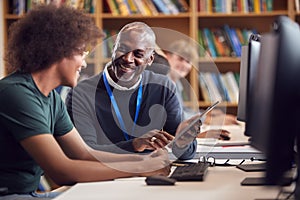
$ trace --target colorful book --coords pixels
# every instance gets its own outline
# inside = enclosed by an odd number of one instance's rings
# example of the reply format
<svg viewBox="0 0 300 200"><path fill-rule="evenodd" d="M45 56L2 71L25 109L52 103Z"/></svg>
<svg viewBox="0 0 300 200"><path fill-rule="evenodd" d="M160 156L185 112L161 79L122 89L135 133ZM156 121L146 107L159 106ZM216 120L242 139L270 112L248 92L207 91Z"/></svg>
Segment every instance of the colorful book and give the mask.
<svg viewBox="0 0 300 200"><path fill-rule="evenodd" d="M116 16L120 14L120 13L116 4L114 0L105 0L106 3L104 4L108 6L108 9L112 15Z"/></svg>
<svg viewBox="0 0 300 200"><path fill-rule="evenodd" d="M222 100L226 100L224 101L230 102L230 98L228 94L228 92L221 79L220 78L220 74L214 73L210 73L212 77L219 92L222 98Z"/></svg>
<svg viewBox="0 0 300 200"><path fill-rule="evenodd" d="M210 72L204 72L203 75L205 83L207 86L209 95L213 101L218 101L216 100L222 101L222 97L216 85L214 79L213 81L213 77L212 77Z"/></svg>
<svg viewBox="0 0 300 200"><path fill-rule="evenodd" d="M143 1L139 0L134 0L135 4L142 15L149 16L151 16L151 12L149 8L146 7Z"/></svg>
<svg viewBox="0 0 300 200"><path fill-rule="evenodd" d="M207 102L211 102L211 98L209 94L208 87L205 81L202 73L200 73L198 78L199 82L200 90L203 100Z"/></svg>
<svg viewBox="0 0 300 200"><path fill-rule="evenodd" d="M239 91L238 82L237 84L236 80L234 76L234 73L231 71L230 71L226 73L225 72L224 77L228 83L229 87L229 90L231 90L232 94L233 97L232 102L238 102Z"/></svg>
<svg viewBox="0 0 300 200"><path fill-rule="evenodd" d="M164 1L160 0L152 0L152 1L159 12L165 14L170 14L170 11L165 4Z"/></svg>
<svg viewBox="0 0 300 200"><path fill-rule="evenodd" d="M224 27L224 29L230 41L231 45L232 46L236 56L239 57L241 56L241 45L235 32L234 29L230 28L229 25L225 24Z"/></svg>
<svg viewBox="0 0 300 200"><path fill-rule="evenodd" d="M198 30L198 36L199 50L199 56L201 57L205 57L206 53L206 52L205 48L206 50L205 44L203 40L203 38L202 31L200 30Z"/></svg>
<svg viewBox="0 0 300 200"><path fill-rule="evenodd" d="M153 3L152 0L142 0L144 4L148 7L152 15L158 15L159 13L157 9Z"/></svg>
<svg viewBox="0 0 300 200"><path fill-rule="evenodd" d="M136 14L140 13L134 1L132 0L126 0L129 8L130 9L130 13L132 14Z"/></svg>
<svg viewBox="0 0 300 200"><path fill-rule="evenodd" d="M174 3L170 0L162 0L167 8L169 10L170 14L178 14L179 12L178 8L176 7Z"/></svg>
<svg viewBox="0 0 300 200"><path fill-rule="evenodd" d="M215 58L216 57L218 56L216 50L215 46L213 42L213 38L212 38L210 30L207 28L203 28L204 37L206 41L208 49L208 50L210 53L211 57Z"/></svg>
<svg viewBox="0 0 300 200"><path fill-rule="evenodd" d="M178 8L179 12L187 12L189 11L189 7L186 1L187 0L172 0L173 4Z"/></svg>
<svg viewBox="0 0 300 200"><path fill-rule="evenodd" d="M226 42L230 48L231 53L229 54L233 57L236 57L237 55L237 53L236 53L232 39L231 40L230 27L228 25L224 25L224 26L222 30L224 37L225 35L226 41Z"/></svg>
<svg viewBox="0 0 300 200"><path fill-rule="evenodd" d="M132 13L130 11L127 3L126 0L115 0L116 3L119 11L120 15L127 16Z"/></svg>

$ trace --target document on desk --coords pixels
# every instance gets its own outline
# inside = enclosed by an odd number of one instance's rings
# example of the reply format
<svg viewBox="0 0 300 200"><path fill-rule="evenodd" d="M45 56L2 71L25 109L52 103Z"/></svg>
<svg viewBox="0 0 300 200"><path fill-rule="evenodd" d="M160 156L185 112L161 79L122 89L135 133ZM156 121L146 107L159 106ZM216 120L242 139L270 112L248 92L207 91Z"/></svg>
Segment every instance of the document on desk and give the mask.
<svg viewBox="0 0 300 200"><path fill-rule="evenodd" d="M224 147L229 146L239 146L248 145L250 144L249 140L241 141L243 140L230 140L228 141L222 140L211 138L197 138L197 141L198 145L213 146L217 147L220 146Z"/></svg>
<svg viewBox="0 0 300 200"><path fill-rule="evenodd" d="M249 139L249 137L245 136L244 133L245 128L244 124L240 124L242 125L233 125L213 126L203 126L203 128L201 127L202 128L201 131L216 130L221 129L226 130L229 132L230 140L221 140L213 138L197 138L197 141L199 145L216 146L237 146L248 145L250 144Z"/></svg>
<svg viewBox="0 0 300 200"><path fill-rule="evenodd" d="M244 124L240 125L236 125L216 126L204 126L201 132L204 131L214 129L222 129L226 130L230 132L230 140L226 141L210 138L197 138L198 145L197 148L197 157L212 157L218 159L254 159L252 158L260 159L264 159L265 157L262 152L249 145L249 137L244 135Z"/></svg>
<svg viewBox="0 0 300 200"><path fill-rule="evenodd" d="M211 157L217 159L265 159L265 157L263 153L253 147L249 145L244 145L240 146L234 145L236 146L216 146L198 145L196 155L198 158L203 157L207 157L205 158Z"/></svg>

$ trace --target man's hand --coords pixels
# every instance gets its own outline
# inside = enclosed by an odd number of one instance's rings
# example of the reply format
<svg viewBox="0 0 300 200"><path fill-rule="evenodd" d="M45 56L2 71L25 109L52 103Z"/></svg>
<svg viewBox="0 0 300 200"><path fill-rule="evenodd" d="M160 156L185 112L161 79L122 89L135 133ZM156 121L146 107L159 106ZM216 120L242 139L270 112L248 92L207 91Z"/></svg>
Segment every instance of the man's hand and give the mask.
<svg viewBox="0 0 300 200"><path fill-rule="evenodd" d="M135 138L132 143L135 150L135 151L140 152L142 152L147 149L148 150L154 150L159 149L165 147L168 143L169 145L170 141L174 139L174 136L164 131L156 130L152 130L142 136L138 138Z"/></svg>
<svg viewBox="0 0 300 200"><path fill-rule="evenodd" d="M176 135L178 135L192 123L196 120L196 124L195 122L192 127L191 127L182 135L176 140L176 144L179 148L183 148L185 147L193 141L196 137L198 133L200 133L202 123L200 119L199 120L200 114L197 114L190 118L182 122L181 122L176 131Z"/></svg>

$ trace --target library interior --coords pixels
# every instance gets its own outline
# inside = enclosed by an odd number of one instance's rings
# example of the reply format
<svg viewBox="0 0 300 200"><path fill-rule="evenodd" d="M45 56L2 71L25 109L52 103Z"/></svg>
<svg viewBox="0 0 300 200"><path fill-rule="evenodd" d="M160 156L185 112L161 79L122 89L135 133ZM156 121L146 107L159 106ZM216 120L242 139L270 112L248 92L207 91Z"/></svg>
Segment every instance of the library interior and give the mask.
<svg viewBox="0 0 300 200"><path fill-rule="evenodd" d="M73 199L156 199L169 198L175 199L190 198L225 199L300 199L300 184L298 164L300 160L297 122L300 111L300 25L300 0L73 0L2 0L0 4L1 27L0 40L1 57L0 66L0 113L0 143L5 144L0 150L5 156L0 161L0 199L54 199L58 200ZM45 26L58 15L57 19L67 20L57 24L73 22L64 26L80 31L83 26L88 33L82 33L82 39L71 34L69 40L62 41L60 49L73 47L72 38L78 38L81 65L76 74L76 81L69 81L67 73L63 63L75 56L67 50L52 64L45 62L48 68L36 66L36 71L12 65L13 55L23 59L20 63L28 61L16 53L13 49L33 47L39 43L29 40L35 36L18 37L10 31L24 31L19 27L37 23L28 20L17 24L32 14L31 19L48 6L54 8ZM43 145L37 142L40 135L51 135L49 146L53 144L61 155L74 165L74 171L79 173L71 178L63 172L53 175L61 165L46 166L54 161L41 161L42 152L34 153L39 148L49 149L46 136ZM16 95L6 90L10 87L18 92L17 84L26 87L35 87L34 94L28 101L34 100L37 111L12 104L18 101L1 97L1 93L14 97L29 96L28 90ZM35 75L44 73L45 77L55 74L62 81L41 98L42 91ZM49 129L34 128L31 115L42 114L50 115ZM35 33L40 42L44 31L51 31L44 34L45 41L60 37L60 33L54 34L48 26ZM37 174L41 177L35 189L30 185ZM76 18L68 19L68 14L73 15L72 10L85 19ZM11 176L25 181L23 187L20 180L14 187ZM14 108L15 117L5 113L9 108ZM55 101L60 97L57 102L46 102L45 97L49 99L52 94ZM55 11L66 6L66 15ZM17 47L18 43L25 45L28 38L28 47ZM36 167L35 171L26 171L26 165L30 168ZM23 79L28 83L11 83ZM98 176L93 177L92 172L102 172ZM26 130L25 136L18 130ZM72 148L72 141L78 149ZM73 139L74 133L72 127L77 130ZM44 160L51 157L45 154ZM54 115L56 108L60 113ZM109 105L100 105L105 101ZM55 52L54 46L49 50ZM40 147L31 148L34 144ZM28 144L36 139L36 143ZM44 52L50 52L40 48Z"/></svg>

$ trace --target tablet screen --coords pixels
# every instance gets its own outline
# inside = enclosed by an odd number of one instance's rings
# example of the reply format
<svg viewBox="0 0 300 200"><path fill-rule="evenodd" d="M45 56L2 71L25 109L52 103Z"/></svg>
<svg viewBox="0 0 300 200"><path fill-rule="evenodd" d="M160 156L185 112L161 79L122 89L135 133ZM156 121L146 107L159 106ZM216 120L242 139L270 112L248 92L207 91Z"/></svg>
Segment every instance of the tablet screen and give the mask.
<svg viewBox="0 0 300 200"><path fill-rule="evenodd" d="M202 118L204 117L213 109L219 104L219 101L217 101L206 109L206 110L197 117L191 121L188 125L179 132L175 137L167 146L167 147L171 148L175 141L176 143L176 144L179 148L183 148L187 145L191 143L197 136L198 132L199 133L201 125L202 125Z"/></svg>

